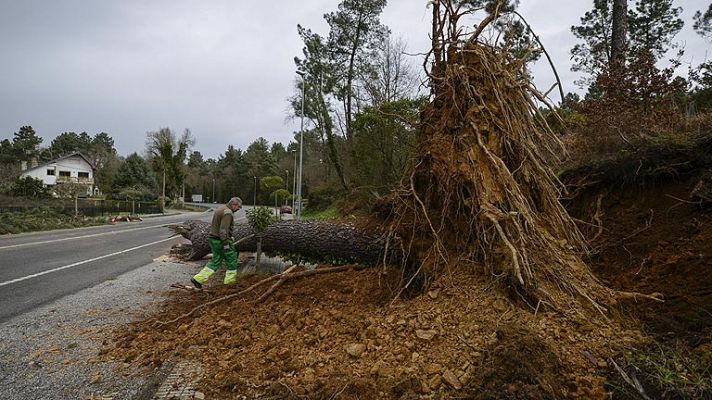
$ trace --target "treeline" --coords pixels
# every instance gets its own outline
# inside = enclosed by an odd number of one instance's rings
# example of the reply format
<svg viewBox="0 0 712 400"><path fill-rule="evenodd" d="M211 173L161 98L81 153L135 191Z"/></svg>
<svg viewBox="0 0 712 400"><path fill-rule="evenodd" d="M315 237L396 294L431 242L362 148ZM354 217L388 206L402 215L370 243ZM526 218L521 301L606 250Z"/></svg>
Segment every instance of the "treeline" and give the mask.
<svg viewBox="0 0 712 400"><path fill-rule="evenodd" d="M235 195L243 197L246 203L272 204L276 192L279 201L287 201L292 191L293 164L295 143L289 151L280 143L271 144L262 138L258 138L244 151L231 146L216 159L211 158L205 159L200 152L192 150L196 140L187 128L181 135L167 127L147 133L144 154L134 153L124 157L117 154L112 136L104 132L92 136L87 133L64 132L54 138L48 146L42 146L43 140L31 126L23 126L10 138L0 142L0 191L6 194L31 197L47 197L51 193L38 181L18 178L23 162L28 168L75 152L81 152L94 166L95 185L100 188L103 197L111 199L153 200L161 198L165 192L166 202L177 201L183 198L190 199L192 194L202 194L204 201L225 201Z"/></svg>

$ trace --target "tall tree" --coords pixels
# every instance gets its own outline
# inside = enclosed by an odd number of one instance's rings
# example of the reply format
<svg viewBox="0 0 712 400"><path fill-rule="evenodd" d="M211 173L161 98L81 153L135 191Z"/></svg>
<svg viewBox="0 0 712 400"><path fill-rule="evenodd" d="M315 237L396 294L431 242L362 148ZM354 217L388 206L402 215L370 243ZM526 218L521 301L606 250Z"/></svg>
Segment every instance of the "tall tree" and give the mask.
<svg viewBox="0 0 712 400"><path fill-rule="evenodd" d="M594 0L592 10L586 12L581 19L581 25L571 27L572 31L577 38L583 41L572 48L571 52L574 63L571 69L589 75L578 83L582 84L591 83L596 77L610 66L614 51L614 35L616 42L616 52L621 48L628 48L628 55L621 54L621 58L637 57L641 52L650 54L656 62L673 46L673 39L684 24L679 17L682 8L673 6L673 0L637 0L634 11L629 9L624 23L620 20L621 14L627 5L619 0ZM625 43L625 36L622 30L624 25L627 26L628 43ZM615 33L614 30L614 12L616 16Z"/></svg>
<svg viewBox="0 0 712 400"><path fill-rule="evenodd" d="M615 68L622 67L625 63L625 53L627 45L626 41L627 37L627 28L628 30L627 17L628 11L627 0L613 0L612 25L611 54L611 66Z"/></svg>
<svg viewBox="0 0 712 400"><path fill-rule="evenodd" d="M576 44L571 51L573 63L572 70L578 72L582 72L594 78L610 64L611 54L612 20L611 0L593 0L593 10L587 11L581 19L581 25L571 27L574 36L584 42ZM582 84L591 82L585 79L580 82Z"/></svg>
<svg viewBox="0 0 712 400"><path fill-rule="evenodd" d="M39 137L31 126L22 126L19 131L14 134L13 143L13 147L16 159L20 161L28 161L34 159L38 159L40 151L39 147L43 140L41 137Z"/></svg>
<svg viewBox="0 0 712 400"><path fill-rule="evenodd" d="M179 138L173 131L166 127L152 132L147 132L147 138L146 145L148 153L152 156L152 164L157 176L160 176L161 185L165 185L166 193L168 197L174 197L178 195L184 182L185 174L185 163L189 149L194 145L194 139L187 128Z"/></svg>
<svg viewBox="0 0 712 400"><path fill-rule="evenodd" d="M345 134L348 142L351 138L351 123L355 112L354 107L355 94L354 89L358 69L369 62L366 55L376 49L387 29L380 21L379 17L386 5L386 0L345 0L340 3L336 12L328 13L324 17L330 27L330 32L328 38L328 46L333 60L343 77L336 82L336 93L338 98L344 102Z"/></svg>
<svg viewBox="0 0 712 400"><path fill-rule="evenodd" d="M418 78L413 66L405 56L406 44L401 38L395 39L390 34L383 38L374 54L373 63L364 73L363 81L365 89L370 101L371 105L375 106L405 98L411 98L416 95L419 84Z"/></svg>
<svg viewBox="0 0 712 400"><path fill-rule="evenodd" d="M61 157L70 153L79 151L85 155L87 155L93 139L85 132L78 134L74 132L63 132L53 139L49 147L49 151L53 158Z"/></svg>
<svg viewBox="0 0 712 400"><path fill-rule="evenodd" d="M682 28L684 24L683 20L679 16L682 11L682 7L673 7L673 0L638 0L636 3L636 10L629 12L628 19L632 51L652 54L656 60L661 58L673 45L673 39Z"/></svg>

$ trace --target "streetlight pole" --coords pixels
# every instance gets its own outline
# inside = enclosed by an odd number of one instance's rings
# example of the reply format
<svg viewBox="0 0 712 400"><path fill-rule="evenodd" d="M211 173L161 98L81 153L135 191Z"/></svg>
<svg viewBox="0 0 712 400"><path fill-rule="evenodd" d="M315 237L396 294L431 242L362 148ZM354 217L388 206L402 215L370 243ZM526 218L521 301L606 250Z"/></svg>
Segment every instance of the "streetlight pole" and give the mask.
<svg viewBox="0 0 712 400"><path fill-rule="evenodd" d="M304 122L304 114L305 92L305 81L303 72L298 72L302 78L301 120L300 125L300 143L299 166L299 172L297 184L297 199L298 203L296 216L297 220L301 219L302 197L302 188L303 166L303 144Z"/></svg>
<svg viewBox="0 0 712 400"><path fill-rule="evenodd" d="M294 213L295 211L296 190L297 166L297 162L296 151L292 149L292 153L294 154L294 167L293 172L294 170L293 176L293 182L292 201L292 209Z"/></svg>
<svg viewBox="0 0 712 400"><path fill-rule="evenodd" d="M162 208L161 212L164 213L165 213L165 198L166 178L166 169L165 164L164 162L163 169L163 173L162 192Z"/></svg>
<svg viewBox="0 0 712 400"><path fill-rule="evenodd" d="M285 170L286 176L285 184L285 188L288 192L289 186L289 170ZM285 198L285 204L283 205L286 205L286 200Z"/></svg>
<svg viewBox="0 0 712 400"><path fill-rule="evenodd" d="M255 183L253 197L253 206L257 207L256 206L256 202L257 184L257 178L258 177L254 176L254 181Z"/></svg>

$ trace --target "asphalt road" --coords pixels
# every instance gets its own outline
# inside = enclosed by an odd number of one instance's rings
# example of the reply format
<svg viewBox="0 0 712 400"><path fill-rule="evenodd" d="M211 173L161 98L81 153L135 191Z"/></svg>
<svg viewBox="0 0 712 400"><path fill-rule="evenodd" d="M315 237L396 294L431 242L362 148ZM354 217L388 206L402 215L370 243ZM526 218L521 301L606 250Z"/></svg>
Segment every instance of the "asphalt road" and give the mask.
<svg viewBox="0 0 712 400"><path fill-rule="evenodd" d="M170 246L180 240L179 236L170 238L171 232L164 226L190 219L210 220L212 212L205 212L148 218L143 221L78 229L17 235L0 236L0 322L29 311L49 302L108 280L114 279L120 275L149 263L155 258L163 255Z"/></svg>

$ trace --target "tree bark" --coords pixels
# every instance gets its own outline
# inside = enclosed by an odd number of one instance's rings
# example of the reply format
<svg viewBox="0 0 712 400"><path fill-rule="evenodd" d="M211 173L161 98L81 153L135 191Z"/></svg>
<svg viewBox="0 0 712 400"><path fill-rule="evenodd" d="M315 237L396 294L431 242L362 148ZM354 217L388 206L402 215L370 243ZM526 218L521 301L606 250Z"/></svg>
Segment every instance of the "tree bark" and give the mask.
<svg viewBox="0 0 712 400"><path fill-rule="evenodd" d="M337 223L325 221L306 221L286 220L271 224L261 235L262 239L261 250L265 252L276 252L300 256L308 260L319 261L339 261L346 263L376 264L382 261L385 250L385 239L380 232L369 232L346 223ZM171 227L192 243L190 259L199 259L210 253L210 247L207 240L210 224L202 221L187 221L186 223ZM238 242L236 246L237 251L247 251L252 252L257 250L257 238L248 236L255 234L248 223L234 225L233 236ZM397 262L399 258L392 250L389 255L389 262ZM390 248L398 248L398 246L391 244Z"/></svg>
<svg viewBox="0 0 712 400"><path fill-rule="evenodd" d="M612 21L611 55L610 64L611 69L616 69L625 63L626 34L627 32L627 0L613 0Z"/></svg>

